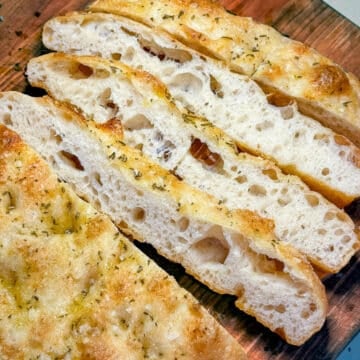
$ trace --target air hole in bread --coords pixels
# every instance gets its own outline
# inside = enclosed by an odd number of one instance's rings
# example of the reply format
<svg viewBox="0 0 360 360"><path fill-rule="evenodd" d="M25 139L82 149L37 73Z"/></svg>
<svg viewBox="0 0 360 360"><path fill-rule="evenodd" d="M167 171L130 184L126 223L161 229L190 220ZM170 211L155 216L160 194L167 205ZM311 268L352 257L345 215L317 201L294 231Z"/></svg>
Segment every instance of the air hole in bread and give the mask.
<svg viewBox="0 0 360 360"><path fill-rule="evenodd" d="M242 184L247 182L248 180L246 176L247 175L241 175L235 178L235 179L238 183Z"/></svg>
<svg viewBox="0 0 360 360"><path fill-rule="evenodd" d="M183 237L179 237L181 236L177 237L177 241L182 244L186 244L189 242Z"/></svg>
<svg viewBox="0 0 360 360"><path fill-rule="evenodd" d="M343 234L344 232L344 230L340 228L338 229L336 229L334 233L335 235L339 236Z"/></svg>
<svg viewBox="0 0 360 360"><path fill-rule="evenodd" d="M335 249L333 245L330 245L328 248L330 252L333 252Z"/></svg>
<svg viewBox="0 0 360 360"><path fill-rule="evenodd" d="M270 169L266 169L262 170L262 173L268 177L272 180L278 180L278 175L276 170L274 169L268 168Z"/></svg>
<svg viewBox="0 0 360 360"><path fill-rule="evenodd" d="M146 129L151 129L154 127L153 126L148 118L142 114L138 114L124 121L123 125L126 130L130 131Z"/></svg>
<svg viewBox="0 0 360 360"><path fill-rule="evenodd" d="M283 207L287 205L291 202L291 198L289 197L281 197L277 199L278 204Z"/></svg>
<svg viewBox="0 0 360 360"><path fill-rule="evenodd" d="M100 199L95 199L94 202L94 207L99 210L101 209L101 204L99 200Z"/></svg>
<svg viewBox="0 0 360 360"><path fill-rule="evenodd" d="M138 189L136 189L136 192L137 196L141 197L144 196L144 192Z"/></svg>
<svg viewBox="0 0 360 360"><path fill-rule="evenodd" d="M138 42L144 51L145 51L151 55L158 57L161 62L165 59L171 60L178 63L184 63L192 60L192 54L182 49L166 48L162 47L154 41L148 40L139 35L137 37Z"/></svg>
<svg viewBox="0 0 360 360"><path fill-rule="evenodd" d="M263 186L256 184L252 185L251 185L248 191L251 194L255 196L260 196L258 197L266 196L267 192L265 188Z"/></svg>
<svg viewBox="0 0 360 360"><path fill-rule="evenodd" d="M171 158L173 151L176 147L175 146L171 141L167 140L160 146L160 147L156 149L156 154L157 152L158 157L162 157L165 161L167 161ZM164 139L162 137L157 139L156 140L160 142ZM161 134L162 135L161 133L157 132L156 136L157 135Z"/></svg>
<svg viewBox="0 0 360 360"><path fill-rule="evenodd" d="M340 157L344 157L346 154L346 152L342 150L338 153Z"/></svg>
<svg viewBox="0 0 360 360"><path fill-rule="evenodd" d="M8 190L6 191L4 191L1 195L0 201L1 205L5 208L6 213L8 213L13 210L16 209L16 197L14 193L12 191Z"/></svg>
<svg viewBox="0 0 360 360"><path fill-rule="evenodd" d="M260 271L261 272L274 274L279 272L283 272L284 268L284 263L276 259L272 259L266 255L259 254L257 257L257 266Z"/></svg>
<svg viewBox="0 0 360 360"><path fill-rule="evenodd" d="M187 230L189 226L190 223L188 218L187 217L183 217L178 220L177 225L180 231L183 232Z"/></svg>
<svg viewBox="0 0 360 360"><path fill-rule="evenodd" d="M341 135L337 134L334 135L334 141L337 143L335 144L347 146L351 145L351 142L345 137Z"/></svg>
<svg viewBox="0 0 360 360"><path fill-rule="evenodd" d="M330 221L334 219L336 215L334 212L329 211L325 213L324 218L325 221Z"/></svg>
<svg viewBox="0 0 360 360"><path fill-rule="evenodd" d="M121 56L123 56L119 53L112 53L111 56L112 59L117 61L121 60Z"/></svg>
<svg viewBox="0 0 360 360"><path fill-rule="evenodd" d="M315 207L319 205L319 199L316 195L310 194L306 194L305 197L308 203L311 207Z"/></svg>
<svg viewBox="0 0 360 360"><path fill-rule="evenodd" d="M276 312L281 313L281 314L286 312L286 307L282 304L278 304L280 305L265 305L264 308L266 311L271 311L275 310Z"/></svg>
<svg viewBox="0 0 360 360"><path fill-rule="evenodd" d="M357 168L360 168L360 150L357 148L353 148L351 152L349 153L348 160L352 162Z"/></svg>
<svg viewBox="0 0 360 360"><path fill-rule="evenodd" d="M326 229L320 228L322 229L317 229L317 233L320 235L326 235L327 231Z"/></svg>
<svg viewBox="0 0 360 360"><path fill-rule="evenodd" d="M344 212L339 211L339 212L336 213L336 216L339 221L346 222L349 220L348 215Z"/></svg>
<svg viewBox="0 0 360 360"><path fill-rule="evenodd" d="M99 103L103 108L107 109L107 118L111 120L112 120L118 115L119 109L118 105L113 102L112 97L112 90L109 88L107 88L99 95L98 100L99 98Z"/></svg>
<svg viewBox="0 0 360 360"><path fill-rule="evenodd" d="M135 145L134 148L140 151L143 151L144 144L143 143L139 143Z"/></svg>
<svg viewBox="0 0 360 360"><path fill-rule="evenodd" d="M135 55L136 51L133 47L128 47L125 52L124 52L122 56L122 60L124 63L128 63L132 62L133 59Z"/></svg>
<svg viewBox="0 0 360 360"><path fill-rule="evenodd" d="M322 175L326 176L329 175L330 171L329 168L323 168L321 172L322 174Z"/></svg>
<svg viewBox="0 0 360 360"><path fill-rule="evenodd" d="M222 98L224 97L224 94L222 90L222 86L218 80L212 75L210 75L210 88L211 90L217 97Z"/></svg>
<svg viewBox="0 0 360 360"><path fill-rule="evenodd" d="M137 207L132 210L132 218L137 222L143 222L145 220L146 214L146 213L144 209L140 207Z"/></svg>
<svg viewBox="0 0 360 360"><path fill-rule="evenodd" d="M95 72L95 76L98 78L103 79L108 78L110 76L110 72L109 71L105 69L97 68Z"/></svg>
<svg viewBox="0 0 360 360"><path fill-rule="evenodd" d="M293 101L292 99L286 96L279 93L271 93L267 95L267 100L269 104L274 105L280 107L284 107L290 105Z"/></svg>
<svg viewBox="0 0 360 360"><path fill-rule="evenodd" d="M128 228L128 224L124 221L122 220L118 223L118 227L121 229L126 229Z"/></svg>
<svg viewBox="0 0 360 360"><path fill-rule="evenodd" d="M95 181L96 181L98 185L102 186L103 184L102 179L101 181L101 176L98 172L94 172L96 173L93 173L93 177Z"/></svg>
<svg viewBox="0 0 360 360"><path fill-rule="evenodd" d="M315 139L313 140L322 140L325 144L329 144L329 135L320 133L316 134L315 134L313 138Z"/></svg>
<svg viewBox="0 0 360 360"><path fill-rule="evenodd" d="M341 241L343 244L347 244L351 239L352 238L348 235L346 235L342 237Z"/></svg>
<svg viewBox="0 0 360 360"><path fill-rule="evenodd" d="M191 250L196 257L199 263L206 263L210 262L224 264L225 261L229 253L229 248L225 242L221 239L217 237L205 237L191 246Z"/></svg>
<svg viewBox="0 0 360 360"><path fill-rule="evenodd" d="M261 123L258 123L255 128L256 128L256 130L260 132L262 131L270 128L273 127L273 123L267 120Z"/></svg>
<svg viewBox="0 0 360 360"><path fill-rule="evenodd" d="M137 37L138 35L137 33L123 26L120 26L120 30L126 34L129 35L133 37Z"/></svg>
<svg viewBox="0 0 360 360"><path fill-rule="evenodd" d="M91 67L78 62L74 62L73 66L70 67L69 71L70 77L77 80L80 79L86 79L92 76L94 72L93 68Z"/></svg>
<svg viewBox="0 0 360 360"><path fill-rule="evenodd" d="M294 117L294 110L292 106L287 106L280 109L280 113L282 117L284 120L288 120Z"/></svg>
<svg viewBox="0 0 360 360"><path fill-rule="evenodd" d="M282 304L280 304L274 307L275 311L277 311L279 313L285 313L286 309L286 307Z"/></svg>
<svg viewBox="0 0 360 360"><path fill-rule="evenodd" d="M79 159L77 156L71 153L64 150L63 150L58 153L61 160L67 165L72 168L80 171L84 171L84 168Z"/></svg>
<svg viewBox="0 0 360 360"><path fill-rule="evenodd" d="M4 125L8 126L12 126L13 124L13 122L10 114L8 113L7 113L3 115L3 121Z"/></svg>
<svg viewBox="0 0 360 360"><path fill-rule="evenodd" d="M171 82L168 83L168 87L174 91L175 89L179 89L184 92L190 93L196 95L202 90L203 86L201 79L190 73L183 73L177 75L173 78Z"/></svg>
<svg viewBox="0 0 360 360"><path fill-rule="evenodd" d="M224 162L221 156L217 153L211 152L207 144L196 138L196 139L193 140L190 148L190 152L193 157L198 160L202 163L206 165L219 172L223 170Z"/></svg>
<svg viewBox="0 0 360 360"><path fill-rule="evenodd" d="M110 197L105 193L101 193L100 196L103 204L107 204L110 205Z"/></svg>
<svg viewBox="0 0 360 360"><path fill-rule="evenodd" d="M53 129L50 129L50 139L53 143L55 140L55 142L58 146L62 141L63 140L61 136Z"/></svg>
<svg viewBox="0 0 360 360"><path fill-rule="evenodd" d="M310 316L310 312L305 310L304 309L301 313L301 317L304 319L308 319Z"/></svg>

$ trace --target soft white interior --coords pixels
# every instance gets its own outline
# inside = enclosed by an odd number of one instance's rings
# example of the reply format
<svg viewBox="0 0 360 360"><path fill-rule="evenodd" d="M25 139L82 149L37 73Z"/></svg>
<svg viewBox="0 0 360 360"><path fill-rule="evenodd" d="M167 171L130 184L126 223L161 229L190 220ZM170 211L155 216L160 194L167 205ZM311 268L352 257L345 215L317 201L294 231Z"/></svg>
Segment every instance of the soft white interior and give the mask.
<svg viewBox="0 0 360 360"><path fill-rule="evenodd" d="M269 104L265 95L255 82L246 77L234 73L219 64L201 56L180 44L156 33L144 26L126 19L105 14L97 14L97 19L91 21L74 16L66 21L54 19L45 27L43 39L47 47L55 50L79 54L94 54L107 58L120 59L125 63L151 72L165 83L178 104L204 116L235 139L249 151L260 153L272 158L282 167L301 175L308 175L332 188L353 196L360 196L360 170L353 161L353 148L342 138L312 119L300 114L294 105L281 108Z"/></svg>
<svg viewBox="0 0 360 360"><path fill-rule="evenodd" d="M14 95L0 96L0 121L16 131L51 164L61 178L72 184L78 193L85 197L99 209L110 215L123 230L138 234L139 238L153 244L160 253L183 264L188 271L217 291L237 295L245 310L251 310L259 320L265 323L273 330L282 329L288 338L298 342L321 325L324 314L319 300L309 288L303 274L293 270L291 266L253 250L252 244L240 234L215 224L197 220L191 214L178 212L176 202L170 193L153 191L150 186L131 178L134 170L119 167L109 154L119 149L105 146L85 129L80 128L72 122L63 120L61 112L49 105L45 107L25 95Z"/></svg>
<svg viewBox="0 0 360 360"><path fill-rule="evenodd" d="M174 112L165 101L146 91L141 94L127 80L110 76L100 76L95 68L90 76L73 76L79 72L74 70L78 63L70 61L57 62L35 61L30 62L28 69L29 81L36 81L40 79L56 98L71 102L96 121L101 122L108 120L104 114L102 98L104 91L111 92L111 105L117 111L115 115L121 119L124 125L124 139L129 145L142 148L144 153L168 169L173 170L191 185L206 191L225 203L231 209L241 208L253 210L263 216L274 220L278 238L291 244L306 255L313 262L329 271L337 271L347 262L354 253L354 247L358 241L352 220L341 210L326 200L319 194L311 191L298 178L283 175L280 170L261 159L246 155L236 156L225 147L220 147L215 139L208 137L196 126L185 124L179 112ZM189 151L191 143L198 138L209 148L210 153L220 154L221 166L208 166L191 156ZM125 104L130 97L132 101L130 107ZM168 160L164 155L166 151L171 155ZM147 101L153 97L153 102ZM146 103L146 109L142 104Z"/></svg>

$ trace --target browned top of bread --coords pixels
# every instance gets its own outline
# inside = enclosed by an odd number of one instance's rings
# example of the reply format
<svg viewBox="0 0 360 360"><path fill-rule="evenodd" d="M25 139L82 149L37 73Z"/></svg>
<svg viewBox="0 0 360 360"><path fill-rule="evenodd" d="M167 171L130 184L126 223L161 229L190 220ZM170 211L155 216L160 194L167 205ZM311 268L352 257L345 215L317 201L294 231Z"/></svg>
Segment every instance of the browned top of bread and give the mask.
<svg viewBox="0 0 360 360"><path fill-rule="evenodd" d="M316 117L326 125L346 135L358 145L360 130L360 89L359 80L351 74L347 73L337 65L308 46L287 38L269 26L257 23L251 19L232 15L215 2L208 0L175 0L170 2L165 0L154 1L146 0L97 0L89 9L93 11L104 11L126 16L154 27L161 27L187 45L213 57L223 60L234 70L245 74L255 79L267 90L281 93L298 100L300 108L306 113Z"/></svg>
<svg viewBox="0 0 360 360"><path fill-rule="evenodd" d="M177 286L174 280L132 245L127 239L120 235L109 219L78 198L66 184L61 184L42 159L13 132L0 125L0 260L0 358L6 359L36 358L40 357L88 359L159 358L243 359L245 355L239 344L185 291Z"/></svg>

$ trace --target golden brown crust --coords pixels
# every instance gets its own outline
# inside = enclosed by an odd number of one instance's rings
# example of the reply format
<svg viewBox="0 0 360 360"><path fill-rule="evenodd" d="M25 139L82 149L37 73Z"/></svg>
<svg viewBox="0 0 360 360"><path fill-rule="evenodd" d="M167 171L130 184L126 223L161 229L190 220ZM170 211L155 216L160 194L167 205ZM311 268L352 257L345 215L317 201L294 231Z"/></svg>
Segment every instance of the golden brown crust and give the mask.
<svg viewBox="0 0 360 360"><path fill-rule="evenodd" d="M42 159L23 143L17 134L0 125L0 229L1 233L0 248L0 358L6 359L34 358L44 356L55 358L68 357L82 359L120 359L132 354L137 358L153 358L218 359L221 355L227 359L244 359L245 355L238 343L207 313L195 302L192 296L177 286L175 281L119 234L108 218L98 213L76 196L66 184L61 184ZM69 115L70 110L65 107L63 111ZM176 336L168 337L174 329Z"/></svg>
<svg viewBox="0 0 360 360"><path fill-rule="evenodd" d="M283 36L271 27L257 23L250 19L229 14L218 4L209 0L175 0L170 2L163 0L154 2L149 0L98 0L90 6L90 10L108 12L125 16L154 27L160 27L187 45L215 58L223 60L234 70L245 74L258 81L260 85L266 88L270 87L283 94L298 101L300 110L314 117L326 125L350 138L356 145L360 146L360 89L359 80L353 75L347 73L337 65L307 46Z"/></svg>

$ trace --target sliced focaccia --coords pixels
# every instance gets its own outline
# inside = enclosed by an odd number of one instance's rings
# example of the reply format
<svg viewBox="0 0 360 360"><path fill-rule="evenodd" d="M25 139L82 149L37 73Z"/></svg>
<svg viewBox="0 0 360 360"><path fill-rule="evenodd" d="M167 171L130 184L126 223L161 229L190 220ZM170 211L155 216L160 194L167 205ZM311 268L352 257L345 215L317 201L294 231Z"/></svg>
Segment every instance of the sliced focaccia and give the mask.
<svg viewBox="0 0 360 360"><path fill-rule="evenodd" d="M0 121L19 131L24 139L42 155L56 171L59 177L70 183L79 194L110 215L122 230L140 240L153 244L158 251L170 259L181 263L187 271L217 292L232 294L237 297L236 306L254 316L261 322L293 344L301 344L323 325L326 314L326 299L323 286L308 263L294 250L276 239L272 230L272 223L246 210L231 211L219 205L215 199L185 184L170 173L149 160L139 151L124 144L114 132L114 120L104 124L97 124L90 120L86 121L75 112L47 98L33 98L17 93L2 93L0 97Z"/></svg>
<svg viewBox="0 0 360 360"><path fill-rule="evenodd" d="M174 40L164 33L123 17L100 13L75 13L52 19L44 26L43 41L46 46L53 50L80 55L97 55L111 59L120 59L125 64L148 71L164 82L178 106L184 107L198 115L203 116L233 139L242 150L274 160L284 172L297 175L313 189L320 192L341 208L360 196L360 150L344 137L323 126L316 121L299 113L295 104L279 107L269 104L266 96L256 83L247 77L234 73L222 63L204 56Z"/></svg>
<svg viewBox="0 0 360 360"><path fill-rule="evenodd" d="M121 120L123 132L120 136L127 144L140 149L148 156L166 168L173 171L186 182L215 196L220 202L232 209L249 209L275 221L275 231L278 238L293 245L324 271L335 272L345 265L358 248L359 243L353 222L343 211L327 201L319 194L310 190L296 177L286 176L272 163L243 153L237 155L236 148L231 139L205 119L181 112L172 103L164 86L149 74L129 68L117 62L110 62L96 57L81 57L59 54L50 54L30 60L27 71L29 80L33 85L45 88L58 100L69 102L86 116L100 123L113 119Z"/></svg>
<svg viewBox="0 0 360 360"><path fill-rule="evenodd" d="M129 17L153 27L160 27L189 46L218 59L224 60L231 69L249 76L259 82L262 87L268 91L297 101L301 110L305 113L315 117L327 126L346 136L356 144L360 146L360 82L354 75L347 73L333 62L307 46L283 36L271 27L257 23L251 19L230 14L216 2L208 0L176 0L172 1L162 0L155 1L147 0L97 0L90 7L91 11L108 12Z"/></svg>
<svg viewBox="0 0 360 360"><path fill-rule="evenodd" d="M179 287L176 282L123 236L117 230L108 217L98 212L78 197L66 183L60 183L43 159L24 143L18 135L0 124L0 348L0 358L4 360L31 359L154 359L165 358L246 359L241 347L195 300L191 295ZM31 107L27 107L28 116L33 116ZM10 117L2 118L3 122L10 122Z"/></svg>

